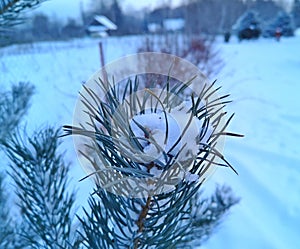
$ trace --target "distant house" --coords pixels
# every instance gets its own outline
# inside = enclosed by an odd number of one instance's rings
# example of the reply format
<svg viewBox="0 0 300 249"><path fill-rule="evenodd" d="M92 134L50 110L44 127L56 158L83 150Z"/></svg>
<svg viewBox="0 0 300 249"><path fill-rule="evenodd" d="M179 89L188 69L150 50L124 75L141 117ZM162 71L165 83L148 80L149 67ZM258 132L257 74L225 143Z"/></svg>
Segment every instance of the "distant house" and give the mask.
<svg viewBox="0 0 300 249"><path fill-rule="evenodd" d="M115 30L117 30L117 26L110 20L105 16L101 15L95 15L95 16L91 23L88 25L87 30L88 34L92 36L103 37L108 35L110 31Z"/></svg>
<svg viewBox="0 0 300 249"><path fill-rule="evenodd" d="M162 31L162 27L161 24L157 23L149 23L147 26L149 32L153 33L157 33Z"/></svg>
<svg viewBox="0 0 300 249"><path fill-rule="evenodd" d="M166 31L176 32L177 31L182 31L184 28L185 24L185 20L182 18L168 18L163 20L163 29Z"/></svg>
<svg viewBox="0 0 300 249"><path fill-rule="evenodd" d="M168 19L164 19L160 22L156 22L150 23L148 24L148 28L149 32L153 33L157 33L165 31L166 32L175 32L182 31L184 28L185 24L185 20L182 18L166 18Z"/></svg>

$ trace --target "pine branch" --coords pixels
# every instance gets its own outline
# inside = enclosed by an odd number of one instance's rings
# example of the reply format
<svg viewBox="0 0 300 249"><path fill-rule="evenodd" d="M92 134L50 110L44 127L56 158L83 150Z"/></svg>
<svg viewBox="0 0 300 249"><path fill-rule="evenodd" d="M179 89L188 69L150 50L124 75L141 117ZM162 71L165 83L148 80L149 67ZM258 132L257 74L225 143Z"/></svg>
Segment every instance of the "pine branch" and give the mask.
<svg viewBox="0 0 300 249"><path fill-rule="evenodd" d="M227 187L218 187L213 195L207 198L202 198L198 188L201 186L193 186L182 183L182 190L177 189L169 195L156 196L145 199L134 198L130 199L114 195L100 188L96 191L97 195L90 198L89 205L90 203L91 213L85 212L87 218L80 218L85 234L81 234L86 248L100 249L120 248L142 249L151 248L159 249L172 248L180 248L184 249L202 245L216 229L230 208L239 201L232 193L231 189Z"/></svg>
<svg viewBox="0 0 300 249"><path fill-rule="evenodd" d="M142 210L141 211L137 221L136 222L138 226L138 232L142 232L144 228L144 221L146 218L148 214L150 208L151 200L151 196L149 196L148 195L147 200L144 206L142 206Z"/></svg>
<svg viewBox="0 0 300 249"><path fill-rule="evenodd" d="M28 110L30 106L30 101L35 91L34 86L28 83L20 82L19 84L13 85L11 91L2 93L0 95L0 125L1 129L0 134L0 143L3 143L12 132L18 127Z"/></svg>
<svg viewBox="0 0 300 249"><path fill-rule="evenodd" d="M16 25L20 23L24 20L21 15L22 14L26 12L28 10L37 7L38 5L47 0L0 0L0 31L11 26Z"/></svg>
<svg viewBox="0 0 300 249"><path fill-rule="evenodd" d="M20 82L18 85L13 85L11 90L0 94L0 123L1 129L0 136L0 140L1 146L7 140L20 124L29 107L31 98L34 92L34 87L28 83ZM24 249L29 245L23 239L20 235L22 229L26 229L26 225L21 220L16 218L12 216L10 207L8 203L8 194L6 190L6 185L4 180L7 176L1 172L0 179L0 248L13 249Z"/></svg>
<svg viewBox="0 0 300 249"><path fill-rule="evenodd" d="M14 6L14 5L20 1L21 0L16 0L8 1L2 0L0 3L0 15L1 15L7 11Z"/></svg>
<svg viewBox="0 0 300 249"><path fill-rule="evenodd" d="M68 194L67 191L68 180L67 182L68 168L63 161L63 155L59 154L57 150L59 145L58 136L58 132L50 127L40 132L35 133L33 138L28 138L21 137L19 133L15 134L11 139L5 141L4 145L8 156L11 162L10 168L11 170L10 174L14 181L16 188L16 193L19 199L19 205L24 222L27 228L26 230L22 230L21 235L29 244L30 242L32 248L75 248L72 244L74 240L72 232L72 211L75 197L74 193Z"/></svg>
<svg viewBox="0 0 300 249"><path fill-rule="evenodd" d="M101 249L120 248L141 249L192 248L193 243L201 244L212 233L222 217L230 207L237 203L231 192L225 189L218 189L212 197L200 200L199 191L209 169L218 166L232 167L218 150L216 145L222 136L229 134L226 130L231 117L226 121L226 112L222 111L227 95L216 99L213 84L204 85L198 96L186 95L188 85L177 83L171 86L169 81L159 89L139 89L138 79L134 81L129 80L125 85L116 85L98 80L95 89L84 87L81 97L82 108L79 114L86 113L86 118L76 126L64 126L65 134L81 136L84 140L77 149L84 159L83 164L90 174L84 178L91 177L95 182L97 187L89 200L90 211L85 210L85 217L79 217L83 228L81 235L85 248ZM221 164L216 159L222 160Z"/></svg>
<svg viewBox="0 0 300 249"><path fill-rule="evenodd" d="M13 232L14 234L13 227L9 224L11 224L11 220L9 215L9 211L7 203L7 194L5 190L4 179L4 174L1 173L0 178L0 229L0 248L12 248L11 244L13 244L14 239Z"/></svg>
<svg viewBox="0 0 300 249"><path fill-rule="evenodd" d="M3 173L0 173L0 208L1 206L0 213L0 248L11 249L22 249L26 248L30 245L25 242L20 234L22 229L26 229L26 225L21 221L17 218L12 216L11 211L12 209L8 201L8 197L7 185L4 179L7 176Z"/></svg>

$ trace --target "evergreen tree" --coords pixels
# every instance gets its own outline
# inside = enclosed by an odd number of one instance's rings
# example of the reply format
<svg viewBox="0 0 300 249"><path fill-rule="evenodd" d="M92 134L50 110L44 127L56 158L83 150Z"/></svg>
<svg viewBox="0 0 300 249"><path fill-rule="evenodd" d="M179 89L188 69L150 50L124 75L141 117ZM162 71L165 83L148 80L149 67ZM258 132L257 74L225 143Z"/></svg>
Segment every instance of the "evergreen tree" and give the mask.
<svg viewBox="0 0 300 249"><path fill-rule="evenodd" d="M66 190L68 182L68 166L65 165L62 159L62 155L57 152L58 146L58 132L52 128L48 128L36 133L31 139L25 134L21 137L20 128L20 124L30 105L30 101L35 89L31 84L20 82L19 84L13 85L11 91L1 93L0 98L0 124L1 128L0 139L1 151L4 151L10 160L10 168L9 173L15 185L15 192L19 200L7 200L8 192L4 183L4 178L7 178L6 172L0 175L0 249L51 248L79 248L80 243L72 226L72 215L71 211L74 201L74 193L68 194ZM6 30L9 26L14 25L22 21L19 14L28 8L32 8L43 1L4 0L0 2L0 31ZM10 204L17 201L19 207Z"/></svg>
<svg viewBox="0 0 300 249"><path fill-rule="evenodd" d="M269 0L258 0L254 1L250 0L251 1L246 2L249 8L259 13L259 16L261 20L261 24L263 21L267 21L274 18L274 17L278 12L283 10L275 1Z"/></svg>
<svg viewBox="0 0 300 249"><path fill-rule="evenodd" d="M11 193L9 194L7 190L11 188L9 188L9 184L7 180L7 175L5 172L1 172L0 175L0 249L21 249L28 248L29 244L20 236L22 230L26 230L27 228L26 224L21 220L17 217L13 216L13 209L11 203L12 202Z"/></svg>
<svg viewBox="0 0 300 249"><path fill-rule="evenodd" d="M72 210L75 198L74 193L68 194L66 189L68 185L68 168L63 161L63 155L58 153L58 132L52 128L47 128L37 132L30 138L25 135L21 136L19 132L12 135L10 139L4 142L5 151L11 161L10 166L10 174L14 182L18 199L18 204L20 208L20 215L23 225L19 235L22 240L29 245L29 248L43 248L48 249L61 248L65 249L70 248L78 248L79 242L76 237L72 228Z"/></svg>
<svg viewBox="0 0 300 249"><path fill-rule="evenodd" d="M7 154L10 161L10 167L9 174L14 182L17 200L11 199L7 199L8 194L3 179L8 177L5 172L1 173L0 180L0 248L6 249L43 248L74 248L78 247L74 230L71 226L72 221L71 210L74 200L74 194L67 195L67 178L68 168L64 163L61 155L57 152L58 142L58 132L51 128L38 132L31 138L26 137L26 135L20 136L20 125L30 105L30 101L35 89L30 83L21 83L13 85L11 91L1 93L0 102L0 110L1 116L0 120L1 130L0 139L1 149ZM17 202L19 207L11 207L11 203Z"/></svg>
<svg viewBox="0 0 300 249"><path fill-rule="evenodd" d="M2 172L0 175L0 227L0 248L12 248L12 244L14 244L14 229L11 225L11 221L9 213L8 205L7 200L7 195L6 190L5 192L6 187L4 183L4 175Z"/></svg>
<svg viewBox="0 0 300 249"><path fill-rule="evenodd" d="M5 119L1 120L3 127L12 127L10 132L1 139L2 147L10 160L10 175L14 183L20 213L13 219L9 211L2 177L0 177L0 232L0 248L11 249L32 248L36 249L77 248L85 247L89 249L106 248L190 248L204 243L208 239L229 209L238 202L228 187L219 187L211 197L203 198L201 194L202 181L199 177L212 166L214 157L219 157L224 163L219 165L231 167L222 155L213 148L218 137L225 135L236 135L225 131L229 121L222 128L220 132L209 136L210 118L216 127L225 113L213 110L228 102L223 100L226 96L220 98L220 102L209 97L215 95L212 87L205 88L198 98L192 98L191 110L186 109L190 119L185 129L190 129L191 124L199 119L204 121L201 133L197 139L201 148L197 153L194 163L185 152L190 151L189 146L185 146L175 154L171 152L163 153L163 157L158 160L150 161L152 153L145 155L145 162L129 161L124 152L131 147L125 143L128 138L135 146L146 145L143 141L154 142L151 131L144 128L141 124L131 123L133 132L143 132L146 138L126 136L117 143L113 143L116 132L112 122L108 122L110 115L115 115L116 120L126 134L126 115L136 108L143 108L149 104L158 111L158 103L165 103L173 114L172 109L177 108L182 100L177 99L185 88L176 84L172 89L168 83L161 91L168 88L174 96L157 93L159 95L146 91L143 99L137 99L138 83L129 81L125 87L125 91L120 99L114 88L110 88L107 97L108 102L99 102L100 113L86 102L95 118L104 126L105 130L111 132L109 137L102 129L97 131L97 144L96 155L101 161L93 161L97 176L97 183L94 193L89 199L90 210L85 210L85 216L79 218L83 228L78 230L79 238L75 227L72 213L75 197L73 193L68 194L68 168L63 161L63 155L58 152L59 132L52 128L47 128L29 137L17 128L28 108L33 90L31 85L22 83L14 87L10 94L1 94L6 97L0 106L6 105L17 111L9 116L6 112L10 112L10 108L2 108L2 116L11 118L11 122ZM149 177L149 173L162 174L164 179L172 188L159 194L148 190L144 192L143 188L152 185L151 181L137 186L136 193L149 193L145 197L124 196L118 194L108 187L103 188L103 183L109 175L99 169L108 164L115 167L128 176ZM90 136L90 132L80 128L65 126L67 133L78 134ZM115 110L119 102L127 97L127 93L133 97L128 103L132 108ZM186 163L193 166L184 177L180 168L186 168ZM174 170L166 174L158 168L171 168L175 166ZM208 109L201 104L201 98L206 98ZM125 193L132 195L133 193L124 188ZM180 140L188 139L183 133ZM19 209L10 207L16 214ZM159 182L155 191L162 186ZM152 167L157 167L156 171L151 171ZM213 112L209 116L207 110ZM138 114L137 119L143 117ZM150 169L145 171L144 167Z"/></svg>
<svg viewBox="0 0 300 249"><path fill-rule="evenodd" d="M294 30L295 28L292 17L291 15L287 13L282 11L283 12L279 12L277 15L270 23L266 28L263 33L264 37L275 37L275 35L276 29L280 29L281 35L289 37L294 35Z"/></svg>
<svg viewBox="0 0 300 249"><path fill-rule="evenodd" d="M105 248L162 248L192 248L196 245L201 245L213 232L223 216L238 201L228 188L218 188L213 196L204 199L200 196L200 192L205 174L215 164L214 158L219 157L224 163L218 164L224 166L231 167L225 159L215 148L219 137L225 135L236 135L225 131L229 121L221 128L220 133L216 130L225 114L216 110L228 101L217 102L226 96L213 100L214 91L212 86L205 87L199 97L192 97L186 102L182 100L186 87L176 83L172 88L169 80L156 91L140 89L137 78L134 82L130 80L120 88L99 79L95 90L86 86L81 94L82 98L82 104L87 108L83 112L88 114L88 121L77 126L64 126L67 135L81 136L84 140L84 146L78 148L85 161L84 166L92 172L87 176L93 179L96 185L94 192L89 201L90 211L85 210L86 217L80 218L83 227L82 238L86 248L100 249ZM173 140L177 135L174 129L174 118L179 122L188 122L182 128L177 140ZM198 122L204 122L200 133L192 128ZM165 123L168 128L159 128L159 124ZM97 96L102 96L101 90L105 92L106 97L102 99ZM212 124L216 124L212 135L210 128ZM207 108L201 104L204 98L207 103ZM190 103L191 107L184 107L186 103ZM181 121L176 119L177 115Z"/></svg>
<svg viewBox="0 0 300 249"><path fill-rule="evenodd" d="M226 113L220 112L222 105L227 103L226 96L213 100L215 90L210 86L205 87L199 97L191 97L190 102L191 106L186 109L182 98L185 87L177 84L172 87L169 83L162 87L161 92L146 91L138 98L138 82L128 82L125 86L123 94L117 94L116 89L102 85L102 89L108 90L106 102L102 101L88 90L94 100L99 101L97 110L91 102L85 102L93 117L103 126L96 130L96 147L89 147L98 160L94 160L83 152L91 161L95 171L91 174L96 177L96 185L94 193L89 200L90 210L85 210L85 216L79 217L82 227L77 235L72 213L75 197L73 193L68 194L68 168L63 161L63 155L58 152L58 131L52 128L47 128L29 137L16 129L26 111L22 107L28 108L33 90L29 84L21 84L8 94L2 94L5 98L1 105L11 106L13 110L23 110L9 116L6 112L10 113L10 108L2 108L2 116L10 118L14 121L2 120L3 127L14 127L1 141L2 147L10 160L10 175L14 183L20 212L14 220L10 217L5 199L5 189L0 178L1 229L0 244L4 249L19 248L51 249L62 248L87 248L91 249L104 248L188 248L203 244L215 230L221 219L233 205L238 202L229 188L218 188L211 197L202 198L200 190L203 185L202 177L215 163L213 158L218 157L224 162L217 165L232 167L215 148L218 138L224 135L236 135L225 131L230 120L224 124L219 132L215 131ZM149 104L152 110L151 115L165 117L165 121L171 125L172 120L169 115L187 115L189 119L177 141L167 151L161 150L160 140L151 129L151 125L143 120L145 113L141 113ZM118 172L142 180L141 184L132 185L127 188L120 184L126 196L118 194L114 189L118 184L110 184ZM82 128L65 126L66 134L78 134L90 137L90 131ZM143 147L152 145L158 149L140 155L144 161L133 160L132 156ZM131 120L131 129L128 130L128 115L133 112L137 112L136 121ZM202 132L193 134L192 126L202 121ZM195 151L195 143L187 144L193 135L200 149ZM170 138L166 135L167 142L172 139L174 127L170 126ZM114 168L114 172L100 170L104 166ZM151 173L160 177L144 181ZM120 101L126 103L127 108L120 108ZM170 95L162 94L165 89L170 90ZM165 112L158 112L161 103ZM202 99L206 99L207 105L203 106ZM186 143L180 150L177 145ZM160 154L159 159L152 158ZM189 171L181 171L187 167ZM6 125L3 121L13 125ZM111 122L112 116L115 122Z"/></svg>
<svg viewBox="0 0 300 249"><path fill-rule="evenodd" d="M294 0L294 2L291 14L292 14L294 21L295 27L300 27L300 0Z"/></svg>
<svg viewBox="0 0 300 249"><path fill-rule="evenodd" d="M2 144L7 138L20 124L23 118L27 112L30 106L31 98L34 94L35 90L34 86L29 83L25 82L20 82L20 83L12 85L11 90L6 92L2 92L0 95L0 124L1 128L0 135L0 143Z"/></svg>

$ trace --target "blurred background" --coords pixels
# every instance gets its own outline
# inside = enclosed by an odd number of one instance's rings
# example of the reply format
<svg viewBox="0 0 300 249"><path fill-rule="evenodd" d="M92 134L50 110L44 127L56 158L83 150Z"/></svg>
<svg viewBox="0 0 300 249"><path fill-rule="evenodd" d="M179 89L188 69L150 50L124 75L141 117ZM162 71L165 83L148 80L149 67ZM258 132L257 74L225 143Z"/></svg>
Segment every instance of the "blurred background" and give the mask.
<svg viewBox="0 0 300 249"><path fill-rule="evenodd" d="M60 40L64 39L84 37L88 35L97 36L111 35L116 36L120 36L138 34L176 32L191 34L199 34L222 35L226 33L237 32L244 28L258 29L260 33L263 37L270 37L275 35L276 28L280 28L283 35L288 36L292 36L294 31L299 25L299 1L285 0L208 0L187 0L143 1L137 2L130 0L123 1L111 0L100 0L92 1L88 0L64 1L53 0L46 1L37 9L26 14L27 18L26 22L10 31L10 39L6 40L2 39L0 44L4 45L8 43L20 43L47 40ZM117 27L108 26L110 25L98 16L103 16L110 21ZM94 26L102 26L102 33L98 28L97 33ZM240 20L243 15L245 20Z"/></svg>

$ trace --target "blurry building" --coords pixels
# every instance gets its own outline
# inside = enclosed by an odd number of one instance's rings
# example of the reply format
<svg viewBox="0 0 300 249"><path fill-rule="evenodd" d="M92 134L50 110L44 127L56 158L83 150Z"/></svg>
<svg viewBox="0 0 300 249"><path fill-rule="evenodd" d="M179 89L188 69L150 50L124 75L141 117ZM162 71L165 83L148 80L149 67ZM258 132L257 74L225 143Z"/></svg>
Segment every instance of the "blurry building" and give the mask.
<svg viewBox="0 0 300 249"><path fill-rule="evenodd" d="M111 30L112 31L117 30L117 26L109 19L106 16L102 15L95 15L94 18L88 26L86 30L89 35L95 37L104 37L109 35Z"/></svg>

